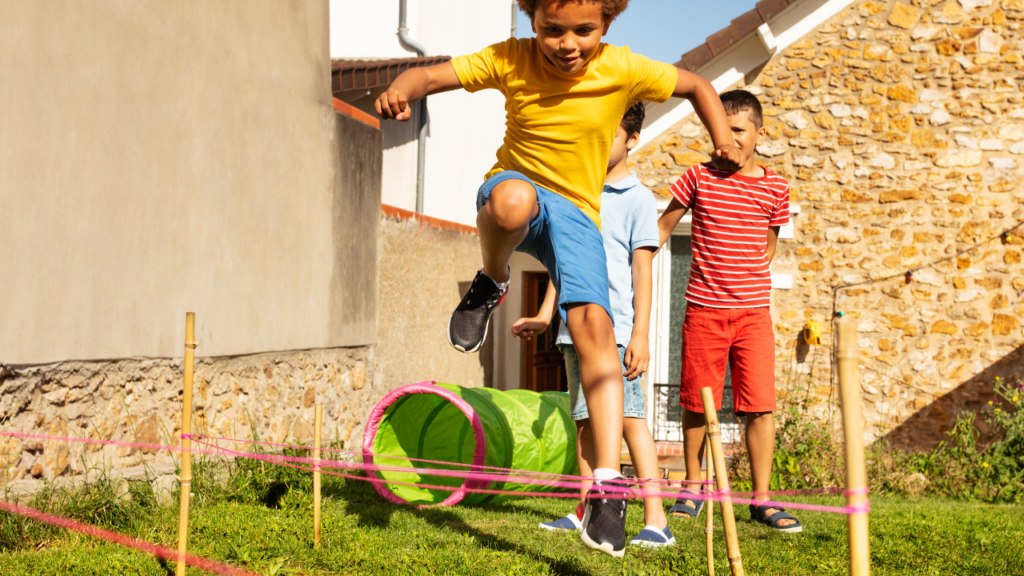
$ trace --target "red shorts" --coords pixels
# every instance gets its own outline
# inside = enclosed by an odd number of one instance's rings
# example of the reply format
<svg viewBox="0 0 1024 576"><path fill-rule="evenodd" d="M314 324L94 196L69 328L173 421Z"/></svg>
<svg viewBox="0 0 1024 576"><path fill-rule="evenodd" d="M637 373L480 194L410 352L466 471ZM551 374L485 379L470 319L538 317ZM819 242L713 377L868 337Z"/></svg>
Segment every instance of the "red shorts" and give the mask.
<svg viewBox="0 0 1024 576"><path fill-rule="evenodd" d="M769 307L720 309L688 303L683 328L683 364L681 378L681 405L688 410L698 413L704 412L699 389L710 386L714 394L716 409L721 410L727 362L730 367L735 412L739 414L750 412L773 412L776 408L774 363L775 359L775 343Z"/></svg>

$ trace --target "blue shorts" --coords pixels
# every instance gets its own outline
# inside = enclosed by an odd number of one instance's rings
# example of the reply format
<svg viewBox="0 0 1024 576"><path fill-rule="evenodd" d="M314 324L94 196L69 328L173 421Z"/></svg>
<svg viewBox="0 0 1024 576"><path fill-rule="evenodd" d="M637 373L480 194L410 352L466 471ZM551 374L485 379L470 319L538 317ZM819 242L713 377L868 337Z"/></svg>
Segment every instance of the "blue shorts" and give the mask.
<svg viewBox="0 0 1024 576"><path fill-rule="evenodd" d="M516 171L503 171L487 179L478 191L477 204L478 212L487 202L491 192L496 185L506 180L517 179L530 183L536 190L539 214L530 224L529 232L516 251L531 255L545 266L559 295L558 307L563 322L567 322L567 305L581 303L591 303L601 305L614 323L610 308L606 256L602 235L596 224L568 199L533 183L528 177Z"/></svg>
<svg viewBox="0 0 1024 576"><path fill-rule="evenodd" d="M582 394L578 355L573 345L558 345L564 356L570 397L571 417L574 421L589 419L589 414L584 396ZM623 397L624 403L623 418L646 418L645 401L641 377L637 376L632 379L628 379L623 375ZM626 370L624 359L625 348L621 345L617 346L623 374Z"/></svg>

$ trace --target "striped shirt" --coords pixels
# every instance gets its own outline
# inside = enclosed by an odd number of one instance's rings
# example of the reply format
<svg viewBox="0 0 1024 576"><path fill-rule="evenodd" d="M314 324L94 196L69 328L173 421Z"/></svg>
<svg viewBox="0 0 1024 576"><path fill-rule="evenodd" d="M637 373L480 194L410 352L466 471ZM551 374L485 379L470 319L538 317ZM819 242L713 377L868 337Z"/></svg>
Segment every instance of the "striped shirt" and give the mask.
<svg viewBox="0 0 1024 576"><path fill-rule="evenodd" d="M770 306L771 273L766 251L768 227L786 225L789 221L789 186L785 179L765 168L764 177L754 178L719 170L711 163L693 165L671 188L672 195L692 213L692 240L693 258L686 298L688 302L713 308L753 308Z"/></svg>

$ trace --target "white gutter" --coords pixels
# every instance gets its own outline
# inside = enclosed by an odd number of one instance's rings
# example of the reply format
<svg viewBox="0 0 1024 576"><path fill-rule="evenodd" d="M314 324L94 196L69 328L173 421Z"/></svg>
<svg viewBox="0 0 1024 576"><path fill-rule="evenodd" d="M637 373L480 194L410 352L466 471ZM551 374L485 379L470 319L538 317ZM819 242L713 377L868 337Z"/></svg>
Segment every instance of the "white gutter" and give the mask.
<svg viewBox="0 0 1024 576"><path fill-rule="evenodd" d="M424 209L425 161L427 126L427 119L426 96L419 102L418 117L419 125L417 147L416 213L423 213ZM407 0L400 0L400 4L398 36L400 43L404 49L415 52L421 57L426 56L426 48L415 40L408 36L407 19Z"/></svg>

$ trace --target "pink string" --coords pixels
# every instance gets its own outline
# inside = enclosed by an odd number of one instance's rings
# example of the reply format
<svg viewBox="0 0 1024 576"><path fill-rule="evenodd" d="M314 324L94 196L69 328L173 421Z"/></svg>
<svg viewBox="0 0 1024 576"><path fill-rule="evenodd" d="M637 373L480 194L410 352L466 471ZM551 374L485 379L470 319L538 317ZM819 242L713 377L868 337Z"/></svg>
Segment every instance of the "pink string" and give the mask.
<svg viewBox="0 0 1024 576"><path fill-rule="evenodd" d="M81 523L71 519L50 514L31 508L0 500L0 509L42 522L104 540L168 560L178 561L179 556L177 551L162 546L88 524ZM253 572L213 561L202 557L186 554L184 558L185 563L209 572L226 576L259 576Z"/></svg>
<svg viewBox="0 0 1024 576"><path fill-rule="evenodd" d="M520 470L482 465L475 466L471 464L423 459L401 456L374 454L375 459L388 459L405 460L433 464L461 467L472 467L503 472L514 472L521 475L546 476L582 480L592 480L591 477L576 476L552 473ZM313 450L309 446L230 438L191 434L189 435L182 434L181 437L195 440L204 439L218 441L237 442L287 448ZM663 479L631 480L627 479L627 483L662 484L680 483L685 484L712 484L708 481L673 480ZM359 452L336 449L320 448L323 452L332 452L357 456L362 456L364 452Z"/></svg>
<svg viewBox="0 0 1024 576"><path fill-rule="evenodd" d="M819 488L815 489L782 490L778 491L758 492L731 492L732 495L757 496L762 494L781 495L806 495L829 494L841 493L844 490L841 488Z"/></svg>
<svg viewBox="0 0 1024 576"><path fill-rule="evenodd" d="M213 455L228 454L308 471L316 469L287 463L291 461L315 463L322 473L350 479L394 485L449 491L461 489L468 492L525 497L557 497L576 498L579 494L535 492L526 492L473 488L464 485L457 487L412 483L363 477L322 470L325 466L361 470L373 470L443 476L521 484L535 484L547 487L574 488L578 490L581 486L580 482L543 481L527 476L513 476L471 472L371 465L351 462L319 460L315 459L239 452L196 441L217 450L190 448L191 452ZM763 500L733 497L728 490L704 494L686 491L638 490L615 486L604 486L608 493L602 497L627 498L659 495L664 498L683 498L697 500L729 501L734 503L761 504ZM150 450L187 451L181 447L81 438L50 436L0 431L0 435L16 437L96 444L124 446ZM864 512L864 506L835 507L797 503L780 503L788 508L815 511L850 514Z"/></svg>

